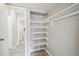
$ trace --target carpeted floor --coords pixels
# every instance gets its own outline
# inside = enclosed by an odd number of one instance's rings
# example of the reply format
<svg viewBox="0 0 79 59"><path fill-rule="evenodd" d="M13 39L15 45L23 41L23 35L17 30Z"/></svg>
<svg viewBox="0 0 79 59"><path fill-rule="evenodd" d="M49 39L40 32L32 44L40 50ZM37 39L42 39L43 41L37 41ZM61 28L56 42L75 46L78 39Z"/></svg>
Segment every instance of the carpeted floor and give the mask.
<svg viewBox="0 0 79 59"><path fill-rule="evenodd" d="M31 53L32 56L49 56L47 52L44 50L39 50L41 51L36 51Z"/></svg>

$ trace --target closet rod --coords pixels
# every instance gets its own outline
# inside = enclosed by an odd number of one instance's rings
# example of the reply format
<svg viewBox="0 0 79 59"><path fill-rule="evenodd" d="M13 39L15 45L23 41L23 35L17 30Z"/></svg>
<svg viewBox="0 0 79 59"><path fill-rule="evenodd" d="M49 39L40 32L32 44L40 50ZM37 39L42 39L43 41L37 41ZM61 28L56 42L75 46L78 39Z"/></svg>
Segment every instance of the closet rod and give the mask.
<svg viewBox="0 0 79 59"><path fill-rule="evenodd" d="M51 19L59 14L59 15L63 13L63 12L66 13L64 12L72 8L77 5L79 4L77 3L75 4L74 4L60 11L55 14L50 16L47 18L46 17L47 22L50 22L50 18Z"/></svg>
<svg viewBox="0 0 79 59"><path fill-rule="evenodd" d="M73 16L79 14L79 10L78 10L76 11L75 11L71 13L65 15L57 18L50 21L47 22L57 21L67 17Z"/></svg>

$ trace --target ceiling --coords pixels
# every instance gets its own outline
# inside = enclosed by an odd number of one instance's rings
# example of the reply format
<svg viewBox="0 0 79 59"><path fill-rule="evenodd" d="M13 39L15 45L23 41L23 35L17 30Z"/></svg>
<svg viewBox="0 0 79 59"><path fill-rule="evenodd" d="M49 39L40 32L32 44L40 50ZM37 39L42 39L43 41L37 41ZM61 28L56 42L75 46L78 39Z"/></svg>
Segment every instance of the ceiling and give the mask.
<svg viewBox="0 0 79 59"><path fill-rule="evenodd" d="M56 7L60 7L61 8L63 6L67 7L73 4L71 3L11 3L11 5L14 5L20 7L24 7L25 8L37 10L49 12L54 9L56 9Z"/></svg>

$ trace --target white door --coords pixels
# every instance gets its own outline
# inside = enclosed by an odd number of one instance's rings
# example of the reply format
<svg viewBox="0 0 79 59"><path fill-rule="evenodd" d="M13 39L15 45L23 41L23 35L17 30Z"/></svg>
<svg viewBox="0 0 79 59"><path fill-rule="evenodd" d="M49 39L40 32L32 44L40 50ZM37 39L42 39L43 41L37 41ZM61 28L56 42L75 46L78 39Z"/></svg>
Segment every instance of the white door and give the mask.
<svg viewBox="0 0 79 59"><path fill-rule="evenodd" d="M9 55L8 48L8 40L9 36L7 35L9 35L8 30L8 11L6 10L8 10L6 6L4 4L0 4L0 56L8 56Z"/></svg>

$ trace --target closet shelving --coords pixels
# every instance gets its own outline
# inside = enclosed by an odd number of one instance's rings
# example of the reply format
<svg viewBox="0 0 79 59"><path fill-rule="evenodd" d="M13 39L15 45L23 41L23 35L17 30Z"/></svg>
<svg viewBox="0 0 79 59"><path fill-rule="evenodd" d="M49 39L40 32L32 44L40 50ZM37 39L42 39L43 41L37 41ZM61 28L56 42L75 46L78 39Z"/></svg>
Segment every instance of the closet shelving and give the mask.
<svg viewBox="0 0 79 59"><path fill-rule="evenodd" d="M45 48L47 45L46 40L48 40L47 36L46 35L48 34L46 30L48 27L46 22L44 22L44 17L46 16L37 14L34 13L31 13L30 26L30 34L31 48L31 52L33 52L39 50L45 49ZM42 37L42 35L43 35L43 36ZM32 37L33 36L35 37ZM42 40L43 40L43 41L42 42ZM35 44L35 42L36 42L36 43Z"/></svg>

